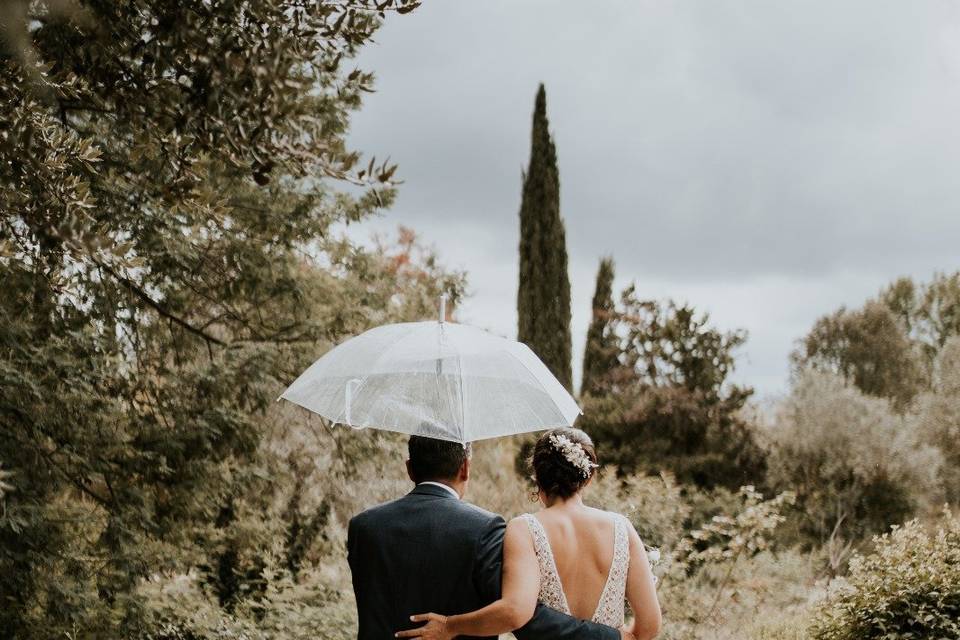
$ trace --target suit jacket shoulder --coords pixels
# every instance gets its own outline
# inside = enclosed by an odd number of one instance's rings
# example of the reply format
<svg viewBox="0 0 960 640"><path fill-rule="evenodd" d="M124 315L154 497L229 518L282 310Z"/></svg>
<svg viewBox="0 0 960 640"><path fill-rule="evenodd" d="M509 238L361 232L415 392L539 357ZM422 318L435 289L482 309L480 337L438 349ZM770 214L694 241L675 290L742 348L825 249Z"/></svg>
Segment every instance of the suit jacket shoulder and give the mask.
<svg viewBox="0 0 960 640"><path fill-rule="evenodd" d="M502 517L466 501L418 495L413 492L401 497L369 508L350 518L349 529L377 526L381 522L400 517L404 517L410 512L411 502L430 501L429 509L438 512L444 512L453 519L449 524L462 532L474 531L478 537L490 525Z"/></svg>

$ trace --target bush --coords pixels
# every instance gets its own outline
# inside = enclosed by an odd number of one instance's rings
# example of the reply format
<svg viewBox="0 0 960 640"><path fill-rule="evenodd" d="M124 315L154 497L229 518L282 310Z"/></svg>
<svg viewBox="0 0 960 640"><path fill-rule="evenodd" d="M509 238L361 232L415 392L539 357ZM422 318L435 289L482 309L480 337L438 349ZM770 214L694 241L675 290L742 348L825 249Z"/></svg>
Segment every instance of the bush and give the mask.
<svg viewBox="0 0 960 640"><path fill-rule="evenodd" d="M947 512L936 534L929 534L918 521L912 521L874 539L877 549L869 556L854 556L850 564L851 570L847 583L836 596L826 601L818 612L812 635L817 640L861 640L901 638L960 638L960 518Z"/></svg>
<svg viewBox="0 0 960 640"><path fill-rule="evenodd" d="M917 427L920 438L927 444L937 447L943 453L944 461L940 471L940 480L943 486L946 500L952 504L960 504L960 337L951 337L938 354L934 369L934 380L931 392L923 394L917 403Z"/></svg>
<svg viewBox="0 0 960 640"><path fill-rule="evenodd" d="M795 499L793 493L785 492L769 500L764 500L762 495L751 485L741 488L739 495L742 502L739 512L733 516L717 515L683 539L674 551L675 560L686 569L729 560L737 560L741 555L752 556L769 549L771 534L786 518L781 514L787 505L792 505Z"/></svg>
<svg viewBox="0 0 960 640"><path fill-rule="evenodd" d="M798 529L803 536L816 542L824 542L832 536L856 540L884 530L891 524L902 522L939 492L938 469L941 463L940 453L934 448L920 443L911 418L895 414L887 400L867 396L838 376L808 370L801 373L791 395L784 403L776 426L771 432L770 483L782 489L796 491L799 509Z"/></svg>
<svg viewBox="0 0 960 640"><path fill-rule="evenodd" d="M737 562L709 565L681 581L665 580L658 593L665 616L663 631L657 640L807 640L806 630L809 626L809 604L814 568L808 556L795 549L773 553L767 550L752 558L742 558ZM704 614L712 607L717 595L717 587L732 564L734 568L718 605L710 618L706 620Z"/></svg>
<svg viewBox="0 0 960 640"><path fill-rule="evenodd" d="M729 379L735 365L735 351L747 340L745 331L724 332L710 325L709 316L683 303L640 299L634 286L626 288L615 311L607 309L592 330L605 335L603 345L590 344L593 353L610 370L594 369L589 372L588 392L583 399L584 413L580 426L594 437L601 461L617 466L623 474L636 472L654 475L667 470L681 482L707 488L722 486L735 491L741 485L761 483L765 472L764 450L756 443L753 426L744 421L742 411L753 390L735 384Z"/></svg>
<svg viewBox="0 0 960 640"><path fill-rule="evenodd" d="M742 419L741 411L748 397L747 392L735 388L728 396L720 397L679 386L636 388L601 398L587 397L584 401L584 415L580 426L595 438L601 462L617 466L621 471L654 474L667 470L683 483L705 488L721 486L734 490L743 485L762 482L765 471L764 450L757 444L753 427Z"/></svg>
<svg viewBox="0 0 960 640"><path fill-rule="evenodd" d="M725 514L717 515L685 536L665 554L664 566L658 572L662 577L658 593L665 615L664 640L691 640L705 638L729 640L758 636L768 638L800 638L784 634L787 630L778 625L786 613L796 616L806 609L809 585L812 581L812 565L808 556L795 549L777 553L772 550L775 529L783 520L782 512L793 500L788 492L767 501L751 487L743 487L736 497L738 505Z"/></svg>

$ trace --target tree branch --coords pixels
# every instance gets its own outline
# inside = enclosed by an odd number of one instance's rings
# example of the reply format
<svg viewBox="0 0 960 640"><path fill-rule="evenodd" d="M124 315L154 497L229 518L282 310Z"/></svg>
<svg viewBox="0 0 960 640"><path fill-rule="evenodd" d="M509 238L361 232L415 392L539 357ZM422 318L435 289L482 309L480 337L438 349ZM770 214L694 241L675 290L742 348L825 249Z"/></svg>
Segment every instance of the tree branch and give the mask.
<svg viewBox="0 0 960 640"><path fill-rule="evenodd" d="M222 346L226 346L225 342L194 326L182 318L164 308L160 303L156 301L131 280L120 274L102 261L90 256L93 262L134 294L163 317L176 324L189 332L202 338L209 343L213 343Z"/></svg>

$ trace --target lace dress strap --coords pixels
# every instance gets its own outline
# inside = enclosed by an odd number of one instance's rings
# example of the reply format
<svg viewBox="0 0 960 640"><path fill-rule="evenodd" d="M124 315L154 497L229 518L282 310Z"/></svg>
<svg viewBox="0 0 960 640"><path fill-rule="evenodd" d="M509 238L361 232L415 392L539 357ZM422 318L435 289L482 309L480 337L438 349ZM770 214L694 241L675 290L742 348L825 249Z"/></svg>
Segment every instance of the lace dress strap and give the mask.
<svg viewBox="0 0 960 640"><path fill-rule="evenodd" d="M524 514L522 517L526 522L532 537L539 567L540 577L540 589L538 600L544 604L558 611L569 614L570 610L560 579L552 550L545 530L537 518L531 514Z"/></svg>
<svg viewBox="0 0 960 640"><path fill-rule="evenodd" d="M629 524L625 517L618 514L615 519L614 553L608 577L592 621L615 627L624 625L626 585L630 562L629 539Z"/></svg>

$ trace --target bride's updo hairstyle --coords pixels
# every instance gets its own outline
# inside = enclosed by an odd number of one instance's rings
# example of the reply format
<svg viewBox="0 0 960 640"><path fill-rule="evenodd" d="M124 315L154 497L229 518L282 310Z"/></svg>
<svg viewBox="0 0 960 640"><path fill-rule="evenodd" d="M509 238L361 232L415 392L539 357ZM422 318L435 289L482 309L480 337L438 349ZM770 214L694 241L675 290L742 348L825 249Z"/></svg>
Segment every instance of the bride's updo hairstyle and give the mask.
<svg viewBox="0 0 960 640"><path fill-rule="evenodd" d="M598 465L594 444L588 435L581 430L572 428L558 428L545 433L539 438L534 447L531 463L535 481L539 489L549 496L567 499L582 489L592 477Z"/></svg>

